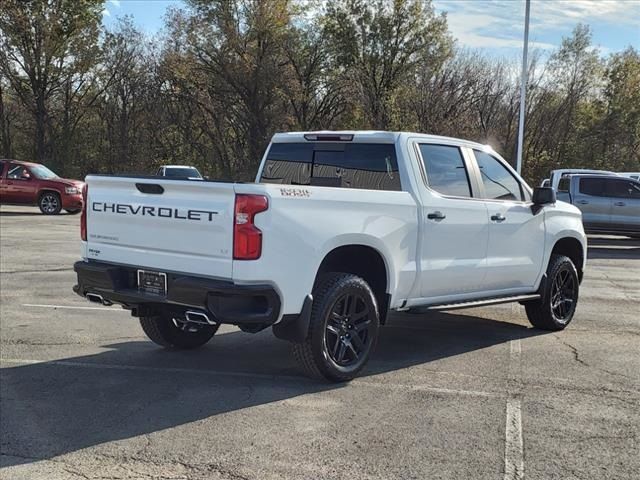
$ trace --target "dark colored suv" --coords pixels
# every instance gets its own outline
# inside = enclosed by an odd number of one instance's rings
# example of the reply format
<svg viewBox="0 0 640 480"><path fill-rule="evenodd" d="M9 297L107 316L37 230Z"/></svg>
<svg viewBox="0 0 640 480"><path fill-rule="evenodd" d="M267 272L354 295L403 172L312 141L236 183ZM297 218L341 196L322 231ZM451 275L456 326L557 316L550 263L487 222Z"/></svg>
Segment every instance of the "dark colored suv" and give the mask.
<svg viewBox="0 0 640 480"><path fill-rule="evenodd" d="M80 212L83 206L82 193L84 183L80 181L61 178L45 166L40 164L13 160L0 160L0 204L37 205L43 214L50 215L58 214L63 209L72 214Z"/></svg>

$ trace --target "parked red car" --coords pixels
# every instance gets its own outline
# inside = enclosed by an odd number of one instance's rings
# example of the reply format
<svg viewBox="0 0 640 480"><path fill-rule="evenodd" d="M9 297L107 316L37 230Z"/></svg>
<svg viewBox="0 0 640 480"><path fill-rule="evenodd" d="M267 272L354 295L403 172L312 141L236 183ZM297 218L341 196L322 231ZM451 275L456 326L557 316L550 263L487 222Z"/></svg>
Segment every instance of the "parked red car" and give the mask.
<svg viewBox="0 0 640 480"><path fill-rule="evenodd" d="M83 206L82 193L84 182L60 178L48 168L41 164L11 160L0 160L0 204L37 205L43 214L50 215L58 214L63 209L72 214L80 212Z"/></svg>

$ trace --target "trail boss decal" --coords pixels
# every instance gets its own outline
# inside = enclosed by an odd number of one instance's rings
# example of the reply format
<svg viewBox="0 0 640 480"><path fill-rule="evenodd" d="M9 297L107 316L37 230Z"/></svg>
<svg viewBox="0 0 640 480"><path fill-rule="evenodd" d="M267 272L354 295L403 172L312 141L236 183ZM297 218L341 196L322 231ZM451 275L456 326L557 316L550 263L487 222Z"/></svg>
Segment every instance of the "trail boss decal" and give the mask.
<svg viewBox="0 0 640 480"><path fill-rule="evenodd" d="M184 220L201 221L207 221L212 222L214 216L219 213L215 211L201 210L184 209L165 207L160 207L137 205L102 202L93 202L91 208L93 212L108 213L112 213L124 215L132 215L167 218L172 218Z"/></svg>
<svg viewBox="0 0 640 480"><path fill-rule="evenodd" d="M306 189L294 188L280 188L281 197L282 196L304 197L308 197L312 196L310 191Z"/></svg>

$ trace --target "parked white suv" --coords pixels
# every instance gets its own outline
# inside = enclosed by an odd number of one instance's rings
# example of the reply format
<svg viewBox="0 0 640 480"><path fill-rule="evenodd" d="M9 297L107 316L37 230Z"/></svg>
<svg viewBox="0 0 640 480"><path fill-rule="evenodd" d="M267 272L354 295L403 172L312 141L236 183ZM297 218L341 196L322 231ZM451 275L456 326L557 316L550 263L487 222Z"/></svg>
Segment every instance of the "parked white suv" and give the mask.
<svg viewBox="0 0 640 480"><path fill-rule="evenodd" d="M253 333L271 326L276 336L295 342L295 355L309 374L336 382L351 379L365 366L389 311L447 310L507 302L522 302L534 327L563 330L574 316L588 249L578 208L556 200L552 188L531 189L501 157L486 146L458 139L411 133L358 131L275 134L265 154L254 183L193 182L161 178L88 175L88 191L82 218L82 260L74 265L79 279L74 291L92 301L119 304L136 315L149 338L164 347L191 348L205 344L223 322Z"/></svg>

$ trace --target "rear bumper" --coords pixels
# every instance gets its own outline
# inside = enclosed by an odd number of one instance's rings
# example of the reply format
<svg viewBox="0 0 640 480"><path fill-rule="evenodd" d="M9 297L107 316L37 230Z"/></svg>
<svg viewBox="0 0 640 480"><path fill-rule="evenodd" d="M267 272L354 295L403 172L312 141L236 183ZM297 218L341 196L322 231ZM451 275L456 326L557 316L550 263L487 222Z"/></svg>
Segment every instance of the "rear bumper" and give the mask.
<svg viewBox="0 0 640 480"><path fill-rule="evenodd" d="M73 288L78 295L84 297L89 293L100 295L103 299L113 303L117 303L132 310L133 315L151 315L157 312L174 311L178 313L194 309L206 312L218 323L226 323L240 325L270 325L277 321L281 306L279 295L271 285L238 285L231 282L191 276L178 273L167 273L167 296L153 295L139 291L137 285L137 273L138 267L124 266L92 261L88 262L81 261L74 264L78 282Z"/></svg>

